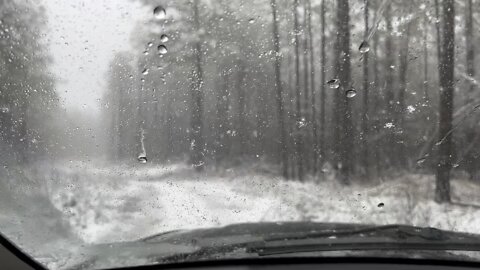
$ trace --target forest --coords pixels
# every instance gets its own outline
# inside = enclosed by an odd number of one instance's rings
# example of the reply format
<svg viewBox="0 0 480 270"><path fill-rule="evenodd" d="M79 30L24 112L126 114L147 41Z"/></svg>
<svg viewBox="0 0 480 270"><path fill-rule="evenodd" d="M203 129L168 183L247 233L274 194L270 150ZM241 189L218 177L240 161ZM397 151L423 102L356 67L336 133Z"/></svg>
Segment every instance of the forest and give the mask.
<svg viewBox="0 0 480 270"><path fill-rule="evenodd" d="M478 234L480 219L480 103L477 55L480 42L478 0L135 0L118 1L0 0L0 232L50 269L67 268L84 260L82 250L90 245L133 241L167 231L217 227L231 224L291 221L382 225L405 224Z"/></svg>
<svg viewBox="0 0 480 270"><path fill-rule="evenodd" d="M302 181L310 177L321 179L325 171L334 170L340 181L347 185L352 182L367 182L411 171L435 174L437 179L436 200L442 202L449 201L449 181L453 170L468 174L472 180L476 177L479 159L478 146L477 82L475 78L475 45L478 40L474 25L479 23L474 16L478 8L471 1L447 0L423 1L367 0L363 1L295 0L210 1L193 0L169 2L144 1L152 9L150 24L139 26L132 39L138 52L119 52L110 63L109 87L104 99L105 120L112 138L108 153L112 160L133 160L163 162L186 160L199 171L207 167L217 170L246 163L265 162L286 179Z"/></svg>
<svg viewBox="0 0 480 270"><path fill-rule="evenodd" d="M58 111L58 98L55 87L55 77L47 70L52 61L44 39L46 24L46 17L45 10L39 3L30 5L14 1L0 1L0 160L3 164L4 170L9 163L18 164L26 164L43 156L53 148L56 140L55 132L51 132L53 119Z"/></svg>
<svg viewBox="0 0 480 270"><path fill-rule="evenodd" d="M427 1L371 0L360 1L296 0L207 1L203 0L160 1L136 0L150 9L148 24L138 24L130 35L133 50L117 52L111 61L106 79L108 86L101 100L101 121L107 139L103 149L107 160L115 162L165 163L186 162L200 172L206 168L218 171L237 166L260 163L288 180L323 179L326 172L333 172L343 184L367 183L411 172L437 175L436 201L450 201L449 183L453 174L466 174L471 180L478 179L479 152L478 101L475 58L478 39L475 29L477 8L472 1L436 0ZM62 136L74 132L58 123L62 113L55 84L55 76L49 72L51 57L43 39L47 30L45 11L40 4L33 8L16 1L1 1L0 68L0 113L1 157L4 163L25 164L46 155L53 156L62 149Z"/></svg>

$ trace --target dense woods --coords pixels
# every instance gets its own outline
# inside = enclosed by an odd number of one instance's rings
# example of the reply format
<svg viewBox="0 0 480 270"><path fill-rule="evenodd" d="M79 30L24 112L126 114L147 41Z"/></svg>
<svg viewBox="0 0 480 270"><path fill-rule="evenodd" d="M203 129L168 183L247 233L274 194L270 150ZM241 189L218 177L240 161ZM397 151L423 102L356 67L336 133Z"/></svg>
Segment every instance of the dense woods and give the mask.
<svg viewBox="0 0 480 270"><path fill-rule="evenodd" d="M478 89L479 0L145 0L99 1L0 0L0 231L30 255L55 267L91 265L91 260L78 264L91 255L96 261L98 250L130 240L151 245L152 241L136 241L154 234L171 244L161 233L236 224L261 223L266 230L294 221L340 224L403 224L477 233L480 220L480 95ZM102 245L91 253L81 251L96 244ZM109 249L107 260L114 262L113 251ZM148 263L154 256L147 246Z"/></svg>
<svg viewBox="0 0 480 270"><path fill-rule="evenodd" d="M54 77L48 73L48 68L51 62L45 43L44 36L46 30L45 9L35 4L29 5L12 1L0 1L0 160L5 164L24 164L41 156L54 146L55 138L51 131L53 125L52 121L58 102L57 95L54 89Z"/></svg>
<svg viewBox="0 0 480 270"><path fill-rule="evenodd" d="M479 37L474 30L476 7L473 0L456 2L452 0L424 1L367 0L363 1L296 0L208 1L140 2L151 8L151 19L147 25L139 25L132 35L135 51L119 53L111 62L109 88L102 101L108 105L104 115L113 138L110 146L111 158L129 160L140 158L153 162L187 161L198 170L206 168L221 169L248 163L265 164L285 178L302 180L312 177L322 180L324 174L334 172L343 183L370 182L411 171L437 175L437 201L449 201L449 181L452 172L468 174L472 179L476 177L479 159L478 146L477 82L475 78L475 44Z"/></svg>
<svg viewBox="0 0 480 270"><path fill-rule="evenodd" d="M322 174L334 170L342 182L368 181L411 170L437 174L437 201L448 201L450 170L464 171L474 178L478 159L476 152L475 101L476 90L474 41L478 40L473 29L475 6L472 2L434 1L339 1L317 0L231 2L221 0L212 2L188 1L144 3L152 8L160 7L166 12L160 18L153 13L150 24L133 33L137 50L125 64L131 70L129 75L116 72L118 60L113 60L110 76L112 81L130 80L118 86L134 85L129 91L119 89L112 84L105 99L110 104L126 98L146 114L121 114L123 107L111 106L110 121L125 122L117 128L133 123L144 123L146 152L148 158L159 162L186 159L199 170L207 166L219 169L247 162L264 162L288 179L322 178ZM137 129L120 144L112 146L116 152L136 144L141 130ZM456 15L465 31L455 37ZM135 155L118 155L126 160ZM158 50L167 47L168 53ZM454 12L464 9L464 14Z"/></svg>

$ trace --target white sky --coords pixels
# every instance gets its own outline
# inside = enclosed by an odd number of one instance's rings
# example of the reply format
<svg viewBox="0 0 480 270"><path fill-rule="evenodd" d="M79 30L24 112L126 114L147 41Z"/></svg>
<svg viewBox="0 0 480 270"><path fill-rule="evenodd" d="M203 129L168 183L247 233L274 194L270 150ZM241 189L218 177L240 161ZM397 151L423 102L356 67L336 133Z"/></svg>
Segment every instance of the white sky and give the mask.
<svg viewBox="0 0 480 270"><path fill-rule="evenodd" d="M42 0L43 4L47 10L49 24L48 35L48 42L51 54L54 60L54 64L51 70L57 78L57 89L63 104L67 109L80 109L90 113L98 111L102 94L107 84L108 77L106 75L109 63L115 52L131 50L130 41L130 35L137 22L149 20L152 15L150 10L140 5L138 1L130 0Z"/></svg>

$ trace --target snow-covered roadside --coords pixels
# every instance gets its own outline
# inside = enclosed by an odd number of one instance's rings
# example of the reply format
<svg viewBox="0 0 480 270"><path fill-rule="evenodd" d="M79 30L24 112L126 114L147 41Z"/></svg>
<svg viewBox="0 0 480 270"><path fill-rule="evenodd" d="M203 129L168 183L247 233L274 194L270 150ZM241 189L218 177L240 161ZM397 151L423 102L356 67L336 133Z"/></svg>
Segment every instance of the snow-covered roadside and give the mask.
<svg viewBox="0 0 480 270"><path fill-rule="evenodd" d="M88 243L97 243L133 240L153 234L170 230L209 227L243 222L311 220L321 222L339 222L389 224L398 223L422 226L434 226L443 229L478 233L480 226L480 208L458 205L437 205L433 201L433 176L409 175L374 186L353 185L346 187L332 180L298 182L281 180L271 175L257 173L247 170L198 173L183 165L176 164L165 166L150 165L134 168L122 166L99 168L84 165L56 168L49 186L49 193L55 207L63 212L66 219L79 237ZM471 204L480 192L480 186L464 181L457 180L452 182L454 198L463 198Z"/></svg>
<svg viewBox="0 0 480 270"><path fill-rule="evenodd" d="M18 168L10 168L8 172L4 171L0 172L0 232L22 250L49 268L54 269L60 268L68 262L75 261L75 256L85 243L76 236L74 232L63 218L62 213L55 208L50 201L42 185L43 178L36 178L37 175L45 175L34 170L21 170Z"/></svg>

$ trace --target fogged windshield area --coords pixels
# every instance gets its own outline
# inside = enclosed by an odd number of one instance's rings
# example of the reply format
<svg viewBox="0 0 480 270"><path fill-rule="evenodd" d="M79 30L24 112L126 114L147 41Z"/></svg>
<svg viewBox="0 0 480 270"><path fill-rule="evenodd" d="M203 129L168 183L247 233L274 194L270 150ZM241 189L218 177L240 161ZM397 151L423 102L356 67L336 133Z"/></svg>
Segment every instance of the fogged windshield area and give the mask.
<svg viewBox="0 0 480 270"><path fill-rule="evenodd" d="M153 0L77 0L0 0L0 232L36 259L51 268L62 268L83 260L81 248L96 244L131 241L170 230L214 227L241 222L302 221L379 224L398 223L477 233L480 225L479 130L477 66L478 6L469 1L325 0Z"/></svg>

